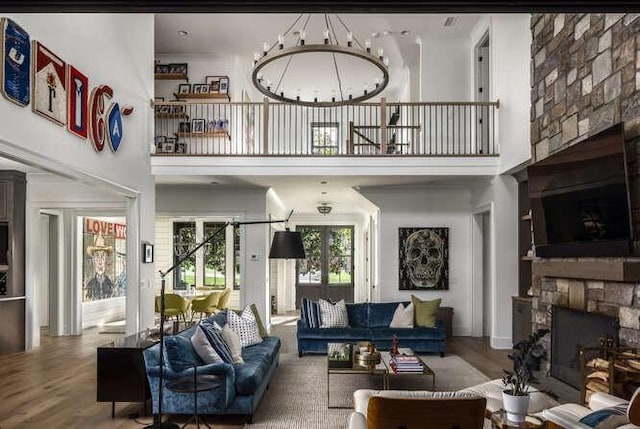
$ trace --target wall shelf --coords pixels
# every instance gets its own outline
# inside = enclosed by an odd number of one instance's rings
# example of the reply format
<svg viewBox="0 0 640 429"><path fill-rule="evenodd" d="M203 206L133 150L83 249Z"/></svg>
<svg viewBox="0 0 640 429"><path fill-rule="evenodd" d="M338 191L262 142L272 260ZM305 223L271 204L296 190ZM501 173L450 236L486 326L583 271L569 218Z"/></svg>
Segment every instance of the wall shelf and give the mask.
<svg viewBox="0 0 640 429"><path fill-rule="evenodd" d="M186 74L182 73L156 73L155 76L155 80L184 80L188 81L188 77Z"/></svg>
<svg viewBox="0 0 640 429"><path fill-rule="evenodd" d="M187 119L189 116L185 113L156 113L154 118L163 119L171 119L182 118Z"/></svg>
<svg viewBox="0 0 640 429"><path fill-rule="evenodd" d="M230 94L206 93L202 94L202 93L198 94L190 93L174 93L175 98L179 100L198 99L226 100L230 102Z"/></svg>
<svg viewBox="0 0 640 429"><path fill-rule="evenodd" d="M226 137L231 138L229 132L222 130L224 131L217 131L201 133L185 132L181 132L175 134L179 137L192 138L202 137L209 138L221 138Z"/></svg>
<svg viewBox="0 0 640 429"><path fill-rule="evenodd" d="M604 280L606 281L635 282L640 281L640 260L629 260L621 261L602 259L585 259L581 260L536 260L532 263L534 276L551 277Z"/></svg>

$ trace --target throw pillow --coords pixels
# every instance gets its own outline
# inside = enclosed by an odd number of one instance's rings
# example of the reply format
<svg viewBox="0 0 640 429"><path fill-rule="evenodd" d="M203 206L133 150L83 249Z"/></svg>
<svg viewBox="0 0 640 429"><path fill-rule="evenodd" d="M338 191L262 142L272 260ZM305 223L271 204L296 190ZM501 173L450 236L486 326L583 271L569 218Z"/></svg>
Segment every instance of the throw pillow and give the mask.
<svg viewBox="0 0 640 429"><path fill-rule="evenodd" d="M233 357L231 351L222 334L220 330L216 329L213 325L201 323L201 326L205 334L211 345L221 358L224 362L228 363L233 364Z"/></svg>
<svg viewBox="0 0 640 429"><path fill-rule="evenodd" d="M323 299L319 299L318 303L320 311L321 328L344 327L349 327L348 319L348 315L345 301L341 300L334 304L331 303Z"/></svg>
<svg viewBox="0 0 640 429"><path fill-rule="evenodd" d="M312 328L319 328L321 324L320 319L320 315L318 302L310 300L306 298L302 298L301 309L301 319L305 322L307 327Z"/></svg>
<svg viewBox="0 0 640 429"><path fill-rule="evenodd" d="M164 341L167 359L170 367L177 372L181 372L196 365L200 365L202 362L200 358L192 346L189 337L178 335L173 335L165 337Z"/></svg>
<svg viewBox="0 0 640 429"><path fill-rule="evenodd" d="M221 329L222 336L229 347L233 360L233 364L243 364L244 362L241 354L242 348L239 336L230 328L228 324Z"/></svg>
<svg viewBox="0 0 640 429"><path fill-rule="evenodd" d="M215 350L209 341L201 325L198 325L195 329L191 341L194 349L198 355L206 364L217 363L224 362L220 356Z"/></svg>
<svg viewBox="0 0 640 429"><path fill-rule="evenodd" d="M249 307L253 314L255 322L256 321L260 337L264 339L267 335L268 335L265 327L260 317L259 313L255 304L251 304Z"/></svg>
<svg viewBox="0 0 640 429"><path fill-rule="evenodd" d="M235 312L231 311L228 312L228 322L229 326L240 338L241 346L246 347L257 344L262 342L262 339L259 334L258 327L252 312L247 305L239 317Z"/></svg>
<svg viewBox="0 0 640 429"><path fill-rule="evenodd" d="M441 301L441 299L437 299L429 301L424 301L413 295L411 295L411 300L414 306L415 314L415 326L434 328L436 324L436 318Z"/></svg>
<svg viewBox="0 0 640 429"><path fill-rule="evenodd" d="M600 429L606 429L612 427L616 427L628 423L628 420L626 415L628 404L617 405L617 406L600 409L586 415L579 420L582 423L587 426Z"/></svg>
<svg viewBox="0 0 640 429"><path fill-rule="evenodd" d="M401 303L399 303L394 314L391 322L389 326L392 328L414 328L414 307L413 303L409 303L406 307Z"/></svg>

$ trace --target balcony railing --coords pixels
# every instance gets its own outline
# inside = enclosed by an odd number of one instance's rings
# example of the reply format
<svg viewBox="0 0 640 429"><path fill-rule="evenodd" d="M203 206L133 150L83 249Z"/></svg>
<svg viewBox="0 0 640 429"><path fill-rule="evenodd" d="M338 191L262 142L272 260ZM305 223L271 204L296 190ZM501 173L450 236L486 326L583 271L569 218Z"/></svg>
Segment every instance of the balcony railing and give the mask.
<svg viewBox="0 0 640 429"><path fill-rule="evenodd" d="M499 154L496 138L498 102L454 102L402 103L396 102L364 103L334 107L308 107L265 101L261 103L154 102L155 116L156 155L225 156L494 156Z"/></svg>

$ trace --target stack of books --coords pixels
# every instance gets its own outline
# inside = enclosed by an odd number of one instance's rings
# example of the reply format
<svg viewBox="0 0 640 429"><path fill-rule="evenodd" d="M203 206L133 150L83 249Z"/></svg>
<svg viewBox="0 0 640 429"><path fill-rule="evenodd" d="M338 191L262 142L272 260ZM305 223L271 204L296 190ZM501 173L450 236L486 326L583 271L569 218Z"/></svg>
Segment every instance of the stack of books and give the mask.
<svg viewBox="0 0 640 429"><path fill-rule="evenodd" d="M392 357L390 361L390 367L394 373L415 372L419 373L423 372L423 366L417 356L408 356L399 354Z"/></svg>

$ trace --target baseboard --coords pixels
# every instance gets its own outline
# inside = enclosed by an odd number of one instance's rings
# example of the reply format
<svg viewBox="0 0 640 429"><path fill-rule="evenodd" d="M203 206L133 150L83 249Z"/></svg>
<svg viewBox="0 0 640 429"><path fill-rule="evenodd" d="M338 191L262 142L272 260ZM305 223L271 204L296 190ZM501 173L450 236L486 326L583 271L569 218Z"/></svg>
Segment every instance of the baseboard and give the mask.
<svg viewBox="0 0 640 429"><path fill-rule="evenodd" d="M495 349L511 349L513 345L512 338L510 337L491 337L490 340L490 346Z"/></svg>

